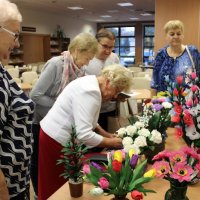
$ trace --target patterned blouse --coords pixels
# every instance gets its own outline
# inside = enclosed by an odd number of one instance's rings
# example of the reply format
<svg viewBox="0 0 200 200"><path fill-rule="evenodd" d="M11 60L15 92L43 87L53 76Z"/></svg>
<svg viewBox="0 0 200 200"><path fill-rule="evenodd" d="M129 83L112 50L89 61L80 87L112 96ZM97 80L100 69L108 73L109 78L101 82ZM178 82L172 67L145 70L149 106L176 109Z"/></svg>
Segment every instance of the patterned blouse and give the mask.
<svg viewBox="0 0 200 200"><path fill-rule="evenodd" d="M169 56L167 52L167 47L169 46L166 46L158 51L155 61L152 79L151 83L151 87L159 92L160 91L165 91L166 89L166 85L164 84L165 76L169 74L169 80L175 82L177 74L178 75L186 76L185 75L187 69L192 68L192 63L190 59L186 49L185 50L180 56L174 59L174 58ZM200 58L199 53L197 48L193 46L188 46L188 48L193 59L195 65L196 71L199 75L200 71Z"/></svg>
<svg viewBox="0 0 200 200"><path fill-rule="evenodd" d="M10 197L15 197L20 193L24 191L29 183L30 165L30 160L32 152L32 143L33 141L31 131L32 117L33 119L34 104L31 99L26 96L24 92L20 89L16 83L11 77L7 71L0 65L0 124L0 168L5 176L7 183Z"/></svg>

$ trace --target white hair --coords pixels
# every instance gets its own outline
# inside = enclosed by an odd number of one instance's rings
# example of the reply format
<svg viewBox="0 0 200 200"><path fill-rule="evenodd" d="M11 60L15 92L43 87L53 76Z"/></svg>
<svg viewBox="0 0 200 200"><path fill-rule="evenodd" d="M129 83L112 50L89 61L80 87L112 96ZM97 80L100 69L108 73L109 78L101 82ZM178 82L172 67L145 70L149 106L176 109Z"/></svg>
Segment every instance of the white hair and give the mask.
<svg viewBox="0 0 200 200"><path fill-rule="evenodd" d="M21 22L22 22L22 17L16 5L16 4L9 2L11 1L5 0L0 0L0 26L3 26L5 22L6 22L10 20L15 20Z"/></svg>

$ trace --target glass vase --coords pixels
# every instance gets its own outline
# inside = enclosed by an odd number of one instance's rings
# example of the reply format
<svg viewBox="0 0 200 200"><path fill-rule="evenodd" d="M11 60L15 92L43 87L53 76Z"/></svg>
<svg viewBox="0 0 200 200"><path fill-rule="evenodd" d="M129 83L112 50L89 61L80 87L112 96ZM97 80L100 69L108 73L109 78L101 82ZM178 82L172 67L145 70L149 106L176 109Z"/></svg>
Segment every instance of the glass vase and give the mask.
<svg viewBox="0 0 200 200"><path fill-rule="evenodd" d="M126 197L127 194L123 195L119 196L121 195L115 195L114 198L110 199L113 200L130 200L127 198Z"/></svg>
<svg viewBox="0 0 200 200"><path fill-rule="evenodd" d="M170 189L166 192L165 196L165 200L189 200L187 196L186 197L187 190L188 185L187 187L187 185L182 187L178 187L173 185L174 184L170 184Z"/></svg>

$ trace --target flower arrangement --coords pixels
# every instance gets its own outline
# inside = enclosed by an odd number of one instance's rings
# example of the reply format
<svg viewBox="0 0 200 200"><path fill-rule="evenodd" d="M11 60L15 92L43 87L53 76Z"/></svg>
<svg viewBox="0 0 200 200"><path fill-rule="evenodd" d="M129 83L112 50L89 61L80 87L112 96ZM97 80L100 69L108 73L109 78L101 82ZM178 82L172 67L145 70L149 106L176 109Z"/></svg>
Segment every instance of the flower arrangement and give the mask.
<svg viewBox="0 0 200 200"><path fill-rule="evenodd" d="M147 192L155 192L152 190L145 189L141 184L146 183L152 180L155 172L151 170L145 173L146 165L146 160L137 165L138 161L138 155L134 154L134 150L130 150L129 153L125 153L125 151L121 150L117 150L112 152L108 153L108 164L104 166L99 165L93 162L89 163L89 167L83 167L88 169L85 171L86 175L90 182L96 186L92 192L94 194L97 190L100 194L105 193L108 195L114 194L116 196L124 196L130 192L133 199L143 199L143 193L145 196Z"/></svg>
<svg viewBox="0 0 200 200"><path fill-rule="evenodd" d="M73 181L73 182L77 182L82 181L82 179L84 175L82 170L83 164L83 160L84 156L87 152L88 146L87 148L84 144L80 143L77 142L77 135L75 127L72 126L71 138L68 141L64 146L63 144L63 148L61 151L61 158L57 160L57 164L64 164L65 171L60 175L62 176L66 179L69 179Z"/></svg>
<svg viewBox="0 0 200 200"><path fill-rule="evenodd" d="M189 147L183 147L179 150L171 151L166 151L166 150L157 154L153 159L155 161L151 169L155 169L157 178L158 177L163 178L169 181L173 185L177 187L182 187L187 185L197 178L200 178L200 155L198 155L194 149Z"/></svg>
<svg viewBox="0 0 200 200"><path fill-rule="evenodd" d="M200 104L199 106L200 98L200 92L198 84L199 84L199 79L196 74L196 73L189 71L188 71L185 78L185 80L183 76L177 76L176 81L175 83L169 82L168 77L166 77L166 83L168 87L168 90L171 94L171 98L170 96L173 106L173 110L171 118L172 124L176 131L176 136L179 138L183 137L185 141L189 146L192 145L195 147L200 147Z"/></svg>

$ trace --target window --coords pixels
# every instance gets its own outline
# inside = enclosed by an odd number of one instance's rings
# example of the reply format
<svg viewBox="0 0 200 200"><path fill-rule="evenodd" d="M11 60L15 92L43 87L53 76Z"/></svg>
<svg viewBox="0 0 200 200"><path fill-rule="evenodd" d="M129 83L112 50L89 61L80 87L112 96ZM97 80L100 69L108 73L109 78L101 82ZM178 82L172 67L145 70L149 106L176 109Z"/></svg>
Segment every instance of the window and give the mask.
<svg viewBox="0 0 200 200"><path fill-rule="evenodd" d="M143 62L145 63L149 63L153 57L154 55L154 33L155 29L153 25L144 25L144 29L143 42Z"/></svg>
<svg viewBox="0 0 200 200"><path fill-rule="evenodd" d="M122 65L128 66L135 63L135 27L133 26L117 26L119 27L114 26L116 27L106 27L106 29L107 29L114 33L116 37L116 39L114 51L120 57L120 61Z"/></svg>

